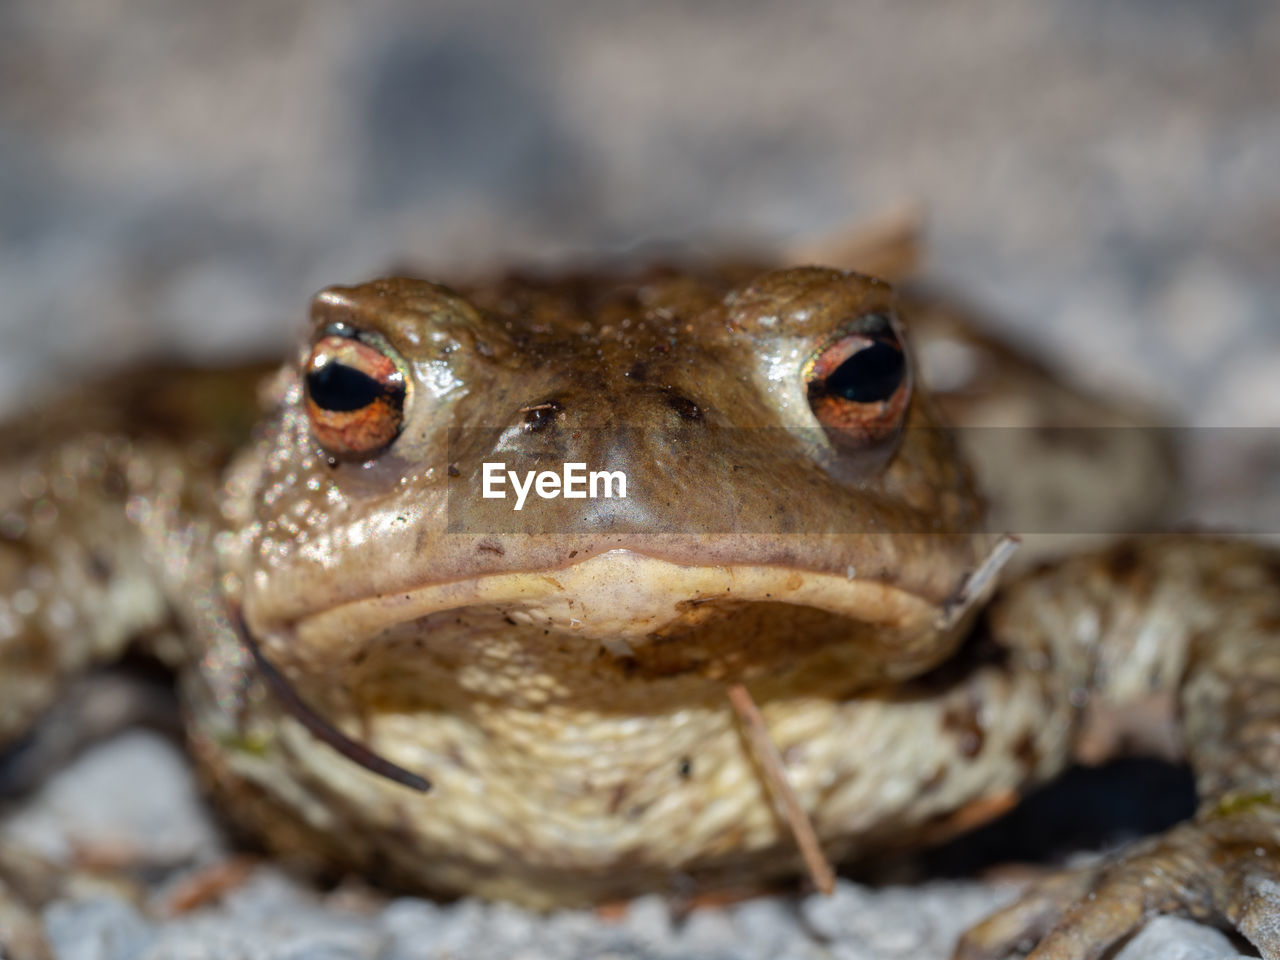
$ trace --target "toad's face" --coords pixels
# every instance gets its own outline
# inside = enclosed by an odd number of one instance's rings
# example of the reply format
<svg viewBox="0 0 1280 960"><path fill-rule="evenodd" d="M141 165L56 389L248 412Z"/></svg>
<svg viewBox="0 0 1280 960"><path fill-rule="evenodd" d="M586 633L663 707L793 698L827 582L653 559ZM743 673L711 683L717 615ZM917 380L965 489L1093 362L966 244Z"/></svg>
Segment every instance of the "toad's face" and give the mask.
<svg viewBox="0 0 1280 960"><path fill-rule="evenodd" d="M540 696L566 687L557 672L602 658L626 663L629 682L681 679L682 695L734 678L805 676L807 683L856 687L917 674L950 652L955 632L942 610L989 547L970 477L917 387L889 286L862 276L810 267L763 274L654 272L634 280L511 281L457 292L419 280L393 279L325 290L314 300L312 336L286 373L281 405L251 469L240 472L243 529L229 563L241 580L246 625L297 681L321 687L335 678L363 702L394 700L400 709L432 708L463 695ZM627 475L626 496L514 500L482 497L485 463L503 463L523 483L526 470L561 472L566 461ZM478 658L498 637L524 667L520 678L496 679Z"/></svg>

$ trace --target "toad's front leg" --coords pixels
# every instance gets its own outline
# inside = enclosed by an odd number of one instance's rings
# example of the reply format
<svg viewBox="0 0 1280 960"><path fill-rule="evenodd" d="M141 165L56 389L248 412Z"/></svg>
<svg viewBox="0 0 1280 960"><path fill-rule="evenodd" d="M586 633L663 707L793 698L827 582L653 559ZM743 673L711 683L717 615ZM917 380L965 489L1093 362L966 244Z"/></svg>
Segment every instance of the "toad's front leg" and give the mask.
<svg viewBox="0 0 1280 960"><path fill-rule="evenodd" d="M1178 717L1181 746L1195 773L1200 802L1196 817L1160 836L1141 841L1094 866L1034 887L1021 900L968 932L956 949L958 960L995 960L1037 943L1028 960L1094 960L1157 914L1178 914L1240 931L1267 960L1280 960L1280 760L1280 555L1245 543L1170 536L1123 544L1097 555L1072 559L1031 575L1012 585L991 613L993 633L1009 642L1042 644L1053 653L1054 667L1077 675L1085 719L1078 740L1081 752L1095 759L1122 746L1156 746L1151 714L1163 700L1171 720Z"/></svg>
<svg viewBox="0 0 1280 960"><path fill-rule="evenodd" d="M166 539L163 512L174 513L186 483L182 465L166 450L138 445L123 436L88 434L64 438L9 460L0 469L0 751L21 735L52 702L70 679L94 663L115 659L131 640L164 624L171 617L156 559Z"/></svg>
<svg viewBox="0 0 1280 960"><path fill-rule="evenodd" d="M158 585L147 569L138 509L129 510L130 499L155 480L156 472L135 467L130 478L130 463L139 464L138 451L116 438L86 435L34 446L0 466L0 754L26 731L66 688L69 680L95 662L116 657L135 634L162 622L166 615ZM37 960L48 956L37 909L58 890L48 875L48 865L0 842L0 957Z"/></svg>
<svg viewBox="0 0 1280 960"><path fill-rule="evenodd" d="M0 751L26 729L74 675L93 663L113 659L138 637L157 639L167 626L184 624L199 598L198 587L210 580L221 470L247 436L258 409L259 366L206 371L148 367L74 389L51 403L0 424L0 710ZM151 645L170 660L181 655L177 645Z"/></svg>
<svg viewBox="0 0 1280 960"><path fill-rule="evenodd" d="M0 467L0 756L67 690L70 681L93 664L114 659L139 636L159 637L180 615L171 599L201 561L195 550L208 539L207 509L212 483L188 449L109 421L106 413L118 390L85 390L48 411L0 427L0 445L7 453ZM59 889L43 863L0 842L0 957L42 957L41 933L35 910Z"/></svg>

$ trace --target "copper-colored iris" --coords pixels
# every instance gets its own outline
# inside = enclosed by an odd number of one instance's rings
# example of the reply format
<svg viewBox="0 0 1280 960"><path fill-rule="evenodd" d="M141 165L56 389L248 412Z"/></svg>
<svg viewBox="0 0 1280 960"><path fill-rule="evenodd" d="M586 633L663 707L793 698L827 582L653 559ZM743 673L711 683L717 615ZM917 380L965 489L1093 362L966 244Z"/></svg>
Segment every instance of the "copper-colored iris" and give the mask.
<svg viewBox="0 0 1280 960"><path fill-rule="evenodd" d="M315 437L327 451L339 458L368 457L390 444L399 433L402 426L407 386L405 374L389 351L343 332L327 334L315 344L306 365L307 409Z"/></svg>
<svg viewBox="0 0 1280 960"><path fill-rule="evenodd" d="M808 399L814 415L836 442L845 447L862 448L878 444L893 437L901 427L911 393L911 375L903 347L891 325L885 321L863 332L850 332L830 344L811 359L805 370Z"/></svg>

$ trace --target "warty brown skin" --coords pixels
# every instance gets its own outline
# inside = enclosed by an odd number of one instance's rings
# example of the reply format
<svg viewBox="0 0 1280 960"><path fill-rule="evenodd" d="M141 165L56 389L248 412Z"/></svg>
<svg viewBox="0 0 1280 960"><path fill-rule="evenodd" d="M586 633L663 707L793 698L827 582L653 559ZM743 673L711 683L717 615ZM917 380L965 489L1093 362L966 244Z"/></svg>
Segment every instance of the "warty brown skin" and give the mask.
<svg viewBox="0 0 1280 960"><path fill-rule="evenodd" d="M1168 747L1161 727L1126 722L1162 703L1198 776L1203 803L1197 819L1072 878L1038 889L964 938L958 957L1001 957L1023 939L1039 939L1036 960L1093 957L1152 914L1175 911L1238 927L1269 958L1280 957L1280 936L1266 921L1280 906L1275 734L1280 699L1280 557L1248 544L1187 537L1133 541L1027 572L1002 587L985 610L950 618L946 607L992 547L970 475L919 382L888 460L838 446L821 429L805 396L804 364L861 318L894 310L890 287L863 276L813 268L764 272L734 268L438 286L404 278L328 290L315 301L313 334L265 389L266 419L249 438L242 426L255 403L250 377L160 373L80 393L7 430L0 494L0 742L20 735L72 674L144 637L180 670L194 752L223 808L282 854L311 863L339 862L408 888L508 898L539 906L606 900L643 891L769 882L798 873L800 860L746 749L724 693L736 681L751 689L828 855L837 860L935 841L1083 755ZM335 458L316 444L301 376L312 344L336 324L379 334L409 371L404 420L395 443L367 459ZM637 486L627 501L542 501L526 515L475 495L482 460L539 456L627 470ZM315 739L270 696L234 628L239 612L264 653L323 717L394 762L432 777L436 789L420 796L357 767Z"/></svg>

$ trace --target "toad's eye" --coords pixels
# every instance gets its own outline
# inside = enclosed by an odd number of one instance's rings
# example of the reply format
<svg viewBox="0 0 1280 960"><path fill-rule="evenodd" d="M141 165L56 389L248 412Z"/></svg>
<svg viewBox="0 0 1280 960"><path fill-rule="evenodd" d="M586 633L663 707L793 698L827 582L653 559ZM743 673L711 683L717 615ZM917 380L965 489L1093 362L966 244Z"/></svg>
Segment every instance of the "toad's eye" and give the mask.
<svg viewBox="0 0 1280 960"><path fill-rule="evenodd" d="M313 347L305 368L306 404L314 436L329 453L338 458L367 458L391 443L399 433L402 425L408 382L398 359L389 346L371 337L363 339L354 331L341 327L331 329Z"/></svg>
<svg viewBox="0 0 1280 960"><path fill-rule="evenodd" d="M904 418L911 391L911 378L906 355L893 323L887 316L871 315L860 320L855 328L828 345L810 360L804 371L810 408L831 438L843 448L866 448L896 436Z"/></svg>

